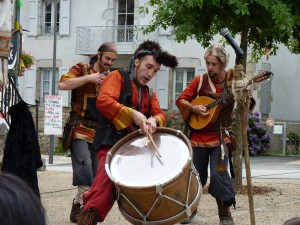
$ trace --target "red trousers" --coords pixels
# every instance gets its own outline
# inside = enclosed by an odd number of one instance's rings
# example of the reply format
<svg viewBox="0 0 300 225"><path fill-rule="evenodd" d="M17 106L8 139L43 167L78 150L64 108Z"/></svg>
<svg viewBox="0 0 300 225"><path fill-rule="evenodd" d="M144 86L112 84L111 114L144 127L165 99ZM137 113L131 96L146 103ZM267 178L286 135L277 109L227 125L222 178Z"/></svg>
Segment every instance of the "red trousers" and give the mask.
<svg viewBox="0 0 300 225"><path fill-rule="evenodd" d="M106 172L105 167L106 156L110 148L102 148L98 153L98 167L96 176L91 187L89 191L83 195L83 201L84 205L83 210L86 210L91 208L96 209L99 213L100 217L99 222L103 222L107 215L111 209L116 199L116 191L115 187L113 183L109 178Z"/></svg>

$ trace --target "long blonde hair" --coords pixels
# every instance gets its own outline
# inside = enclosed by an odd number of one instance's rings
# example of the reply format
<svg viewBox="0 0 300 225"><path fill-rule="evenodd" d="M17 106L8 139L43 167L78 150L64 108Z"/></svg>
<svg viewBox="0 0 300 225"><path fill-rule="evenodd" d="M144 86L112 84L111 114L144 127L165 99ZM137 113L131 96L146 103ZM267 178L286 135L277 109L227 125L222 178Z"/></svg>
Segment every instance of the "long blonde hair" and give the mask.
<svg viewBox="0 0 300 225"><path fill-rule="evenodd" d="M230 55L229 54L226 49L225 50L222 46L215 44L211 44L207 49L204 55L205 62L207 58L207 57L211 55L217 57L220 62L224 67L225 69L228 64Z"/></svg>

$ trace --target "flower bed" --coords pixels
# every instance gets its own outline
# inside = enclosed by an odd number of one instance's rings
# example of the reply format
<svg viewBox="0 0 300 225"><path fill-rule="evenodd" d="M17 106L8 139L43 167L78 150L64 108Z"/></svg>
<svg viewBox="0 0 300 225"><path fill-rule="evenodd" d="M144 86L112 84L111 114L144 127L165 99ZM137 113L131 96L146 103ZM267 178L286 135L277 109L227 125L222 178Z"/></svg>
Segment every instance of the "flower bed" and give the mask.
<svg viewBox="0 0 300 225"><path fill-rule="evenodd" d="M267 150L270 148L270 142L271 136L270 134L266 132L266 128L264 126L260 121L260 114L257 112L248 115L248 129L247 129L249 148L249 154L252 156L258 155Z"/></svg>

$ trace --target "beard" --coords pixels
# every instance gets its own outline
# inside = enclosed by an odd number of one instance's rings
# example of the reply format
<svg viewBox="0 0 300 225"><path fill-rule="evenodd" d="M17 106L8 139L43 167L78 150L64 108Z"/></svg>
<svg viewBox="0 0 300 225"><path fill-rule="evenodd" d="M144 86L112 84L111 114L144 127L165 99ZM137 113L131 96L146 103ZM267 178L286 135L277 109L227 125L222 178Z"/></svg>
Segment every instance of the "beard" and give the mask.
<svg viewBox="0 0 300 225"><path fill-rule="evenodd" d="M98 61L97 62L100 69L100 71L105 72L109 70L110 66L108 65L102 64L104 63L100 60L102 59L98 59Z"/></svg>

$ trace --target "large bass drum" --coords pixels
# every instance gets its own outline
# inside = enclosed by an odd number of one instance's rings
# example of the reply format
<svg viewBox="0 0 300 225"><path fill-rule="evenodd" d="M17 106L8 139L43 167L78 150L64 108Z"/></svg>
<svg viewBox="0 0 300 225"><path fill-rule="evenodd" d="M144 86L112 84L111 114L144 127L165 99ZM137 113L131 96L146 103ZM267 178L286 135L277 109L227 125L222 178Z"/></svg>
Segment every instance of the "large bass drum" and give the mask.
<svg viewBox="0 0 300 225"><path fill-rule="evenodd" d="M157 128L156 133L153 134L153 140L159 151L161 158L157 153L152 142L147 142L146 137L138 131L133 132L122 139L114 145L107 155L105 167L108 175L115 185L117 190L117 200L119 208L126 220L133 224L141 224L170 225L181 221L191 215L196 209L202 193L202 187L200 183L198 174L195 169L192 162L192 149L189 141L185 135L180 131L168 128Z"/></svg>

